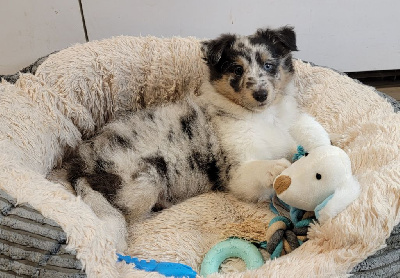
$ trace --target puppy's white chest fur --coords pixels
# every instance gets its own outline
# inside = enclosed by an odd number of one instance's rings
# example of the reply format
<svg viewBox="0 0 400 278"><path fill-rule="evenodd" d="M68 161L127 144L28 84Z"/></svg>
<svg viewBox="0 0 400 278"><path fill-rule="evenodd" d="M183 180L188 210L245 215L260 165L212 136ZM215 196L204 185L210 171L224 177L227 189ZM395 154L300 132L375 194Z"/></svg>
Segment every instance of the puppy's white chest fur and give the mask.
<svg viewBox="0 0 400 278"><path fill-rule="evenodd" d="M297 112L297 107L290 98L268 108L264 111L259 113L250 112L238 115L239 119L224 119L218 123L218 131L221 137L221 144L235 154L240 161L267 160L279 159L283 157L288 157L295 148L295 142L289 132L290 127L295 120Z"/></svg>
<svg viewBox="0 0 400 278"><path fill-rule="evenodd" d="M203 103L212 103L211 108L209 104L207 108L211 117L211 119L220 139L221 147L228 153L230 157L237 161L272 160L290 156L295 152L296 144L289 131L299 114L297 103L292 94L285 95L278 101L262 111L258 112L249 111L238 106L216 93L212 93L209 88L205 88L205 93L200 97Z"/></svg>

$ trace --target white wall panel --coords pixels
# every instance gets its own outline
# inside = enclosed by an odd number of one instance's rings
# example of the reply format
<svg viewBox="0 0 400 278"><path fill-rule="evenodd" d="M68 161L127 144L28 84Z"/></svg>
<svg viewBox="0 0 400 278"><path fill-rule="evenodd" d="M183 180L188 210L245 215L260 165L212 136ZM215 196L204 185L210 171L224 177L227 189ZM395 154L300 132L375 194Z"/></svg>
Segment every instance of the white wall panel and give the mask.
<svg viewBox="0 0 400 278"><path fill-rule="evenodd" d="M80 12L78 0L0 0L0 74L10 74L15 72L32 63L38 58L57 50L65 48L75 43L85 41L85 37Z"/></svg>
<svg viewBox="0 0 400 278"><path fill-rule="evenodd" d="M195 36L201 38L211 38L223 32L235 32L243 34L249 34L259 27L268 26L275 27L288 24L295 26L297 32L299 52L295 55L304 60L311 61L317 64L332 67L342 71L362 71L396 69L400 69L400 34L399 30L400 22L400 1L396 0L305 0L301 1L295 0L204 0L200 1L180 0L83 0L83 7L90 41L117 35L151 35L168 37L176 35L183 36Z"/></svg>

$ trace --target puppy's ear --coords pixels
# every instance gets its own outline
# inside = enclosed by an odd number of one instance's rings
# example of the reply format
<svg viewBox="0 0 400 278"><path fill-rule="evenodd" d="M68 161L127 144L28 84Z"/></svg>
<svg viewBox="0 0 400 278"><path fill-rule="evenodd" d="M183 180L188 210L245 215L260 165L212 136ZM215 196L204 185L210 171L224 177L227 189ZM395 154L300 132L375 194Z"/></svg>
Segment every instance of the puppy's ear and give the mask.
<svg viewBox="0 0 400 278"><path fill-rule="evenodd" d="M202 51L205 59L209 65L215 66L220 60L223 54L224 50L231 48L236 39L235 35L229 34L224 34L222 35L216 39L202 42Z"/></svg>
<svg viewBox="0 0 400 278"><path fill-rule="evenodd" d="M272 43L276 47L281 49L282 54L286 54L292 51L297 51L296 39L296 35L294 31L294 27L287 26L277 29L260 29L255 33L251 39L255 43L260 43L258 44L265 43L269 44Z"/></svg>
<svg viewBox="0 0 400 278"><path fill-rule="evenodd" d="M284 45L291 51L297 51L296 39L296 35L293 27L285 26L275 31L276 35L276 36L280 42Z"/></svg>

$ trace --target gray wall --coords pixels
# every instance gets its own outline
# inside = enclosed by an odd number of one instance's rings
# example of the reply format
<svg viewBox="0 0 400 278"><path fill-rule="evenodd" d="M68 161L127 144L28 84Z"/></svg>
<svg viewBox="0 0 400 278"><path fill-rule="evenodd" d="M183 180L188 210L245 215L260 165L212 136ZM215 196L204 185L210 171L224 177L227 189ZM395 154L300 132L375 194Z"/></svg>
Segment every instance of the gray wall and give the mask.
<svg viewBox="0 0 400 278"><path fill-rule="evenodd" d="M82 0L83 11L85 18L89 40L96 40L118 35L151 35L163 37L176 36L195 36L201 38L212 38L223 32L233 32L243 34L249 34L259 27L290 25L294 26L297 33L299 51L295 56L303 60L311 61L317 64L332 67L342 71L362 71L400 69L400 34L398 30L400 25L400 0L302 0L249 0L245 1L233 0L204 0L200 1L186 0ZM0 17L0 38L0 74L11 73L25 66L47 53L85 41L85 37L80 13L78 0L1 0Z"/></svg>

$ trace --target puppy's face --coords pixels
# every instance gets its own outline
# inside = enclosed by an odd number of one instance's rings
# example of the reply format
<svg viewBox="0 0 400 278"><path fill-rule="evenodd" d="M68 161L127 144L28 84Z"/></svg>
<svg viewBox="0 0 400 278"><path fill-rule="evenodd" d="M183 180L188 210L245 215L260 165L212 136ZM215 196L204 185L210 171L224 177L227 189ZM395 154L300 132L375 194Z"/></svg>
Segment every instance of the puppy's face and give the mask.
<svg viewBox="0 0 400 278"><path fill-rule="evenodd" d="M284 94L284 90L293 73L293 69L291 51L297 51L295 35L293 28L287 27L274 30L270 29L261 29L251 36L242 36L229 34L225 34L216 39L203 42L203 53L210 70L210 81L218 93L224 96L233 102L251 111L262 111L277 99L278 99L280 94Z"/></svg>

